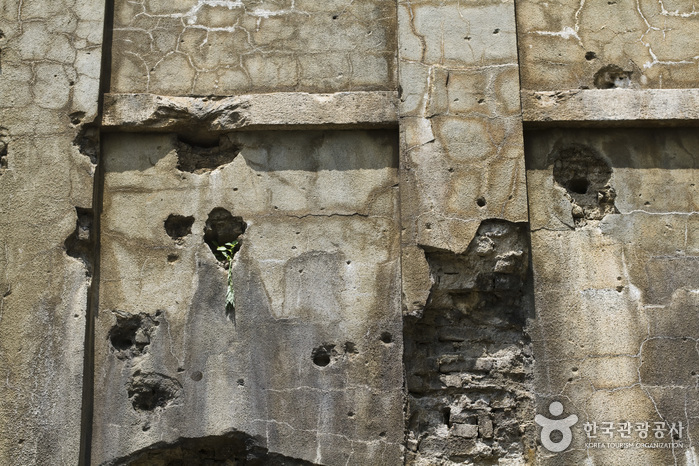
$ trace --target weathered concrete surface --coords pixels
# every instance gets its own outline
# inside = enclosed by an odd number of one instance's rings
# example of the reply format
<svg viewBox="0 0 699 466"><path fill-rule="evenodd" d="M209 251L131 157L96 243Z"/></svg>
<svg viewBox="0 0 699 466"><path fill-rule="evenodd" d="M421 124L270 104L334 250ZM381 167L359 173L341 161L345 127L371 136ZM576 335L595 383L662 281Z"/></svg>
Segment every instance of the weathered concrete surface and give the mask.
<svg viewBox="0 0 699 466"><path fill-rule="evenodd" d="M355 129L397 126L397 93L384 91L370 92L359 91L328 94L285 93L258 94L216 98L173 97L148 94L105 94L103 127L125 131L187 131L214 136L221 132L242 129L298 129L351 128Z"/></svg>
<svg viewBox="0 0 699 466"><path fill-rule="evenodd" d="M527 221L527 210L514 3L510 1L398 1L401 166L402 273L403 310L406 315L406 360L408 399L408 464L452 464L464 461L525 461L524 426L511 428L511 422L527 418L533 404L526 402L526 385L500 386L502 391L516 393L521 400L515 414L496 412L507 403L476 401L490 396L488 390L510 376L508 368L483 380L468 364L480 350L484 359L503 357L505 352L520 354L526 343L510 340L511 335L497 334L503 346L481 347L482 335L465 333L451 343L442 344L441 328L467 328L478 318L470 313L475 309L499 315L497 297L486 298L487 291L469 282L480 274L492 273L487 262L478 271L471 271L450 291L463 296L472 296L472 302L457 311L452 302L440 302L435 295L450 289L440 285L442 264L434 262L435 254L449 256L455 263L469 262L477 232L493 219L507 220L511 224ZM446 359L456 363L453 370L442 370ZM516 364L523 378L530 364ZM461 413L461 420L451 422L447 413ZM521 337L525 320L514 325ZM487 433L477 435L479 418Z"/></svg>
<svg viewBox="0 0 699 466"><path fill-rule="evenodd" d="M105 174L100 308L96 334L96 383L93 462L111 464L141 456L134 453L190 438L235 435L249 436L259 450L320 464L402 464L403 429L402 317L400 309L397 133L393 130L324 132L242 132L223 135L217 147L202 148L178 140L174 134L112 134L105 136ZM235 308L226 305L227 272L205 241L229 242L244 229L232 268ZM214 167L199 160L212 157L229 162Z"/></svg>
<svg viewBox="0 0 699 466"><path fill-rule="evenodd" d="M699 394L695 388L699 361L697 356L699 293L699 198L697 168L699 157L699 137L694 129L660 129L572 130L529 131L526 146L536 310L537 318L531 332L536 363L535 378L539 413L548 415L549 402L560 401L565 407L564 415L575 414L580 419L573 429L573 445L565 452L553 455L540 447L539 464L578 464L589 460L597 464L695 464ZM650 429L647 442L668 442L671 423L683 423L682 447L671 449L585 449L585 442L644 442L634 423L667 422L663 438ZM591 197L602 203L610 190L615 191L614 210L601 217L587 214L577 204L589 205ZM597 431L597 437L587 441L584 423L614 422L615 438ZM631 421L635 426L630 438L621 438L616 423ZM587 162L567 171L558 168L572 158L588 158Z"/></svg>
<svg viewBox="0 0 699 466"><path fill-rule="evenodd" d="M699 124L699 89L648 89L644 90L628 89L615 89L611 90L572 90L551 92L547 91L522 91L523 119L531 125L604 126L633 126L646 125L661 126L680 125L687 126Z"/></svg>
<svg viewBox="0 0 699 466"><path fill-rule="evenodd" d="M336 0L319 2L311 0L186 0L175 2L160 0L146 0L142 2L117 2L115 14L112 92L147 92L165 95L228 95L249 92L291 91L312 92L333 92L347 90L394 90L396 86L395 47L396 3L379 0Z"/></svg>
<svg viewBox="0 0 699 466"><path fill-rule="evenodd" d="M527 220L525 183L514 10L513 2L470 2L466 5L459 2L400 2L398 10L401 101L399 106L401 142L401 202L403 225L403 268L408 276L408 286L403 285L405 312L420 312L430 288L424 256L416 246L436 247L458 253L465 252L483 219L498 218L518 222Z"/></svg>
<svg viewBox="0 0 699 466"><path fill-rule="evenodd" d="M78 464L79 451L83 363L87 291L90 284L89 229L94 166L90 157L96 154L97 132L80 133L81 125L96 118L104 6L102 1L77 2L67 0L51 2L3 2L0 6L0 372L0 463L10 465Z"/></svg>
<svg viewBox="0 0 699 466"><path fill-rule="evenodd" d="M522 81L522 89L548 91L566 89L622 87L645 88L695 88L699 79L699 15L694 2L678 0L620 0L598 1L572 0L517 0L517 19Z"/></svg>

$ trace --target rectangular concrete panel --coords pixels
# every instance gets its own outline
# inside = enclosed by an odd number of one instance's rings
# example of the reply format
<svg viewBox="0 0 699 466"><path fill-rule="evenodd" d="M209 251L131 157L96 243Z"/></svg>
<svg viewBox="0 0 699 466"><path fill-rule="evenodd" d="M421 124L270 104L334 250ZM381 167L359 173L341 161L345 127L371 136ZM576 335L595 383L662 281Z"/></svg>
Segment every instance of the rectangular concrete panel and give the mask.
<svg viewBox="0 0 699 466"><path fill-rule="evenodd" d="M107 137L102 247L101 297L96 334L96 399L106 401L95 406L93 457L95 463L137 460L160 449L157 458L168 458L158 442L179 445L183 438L249 435L251 444L236 453L244 456L253 447L267 451L269 461L276 455L321 464L401 464L403 427L402 323L400 310L397 135L393 130L372 131L242 132L223 135L216 144L203 147L172 134L114 134ZM231 263L217 248L239 240ZM227 303L230 288L235 296Z"/></svg>

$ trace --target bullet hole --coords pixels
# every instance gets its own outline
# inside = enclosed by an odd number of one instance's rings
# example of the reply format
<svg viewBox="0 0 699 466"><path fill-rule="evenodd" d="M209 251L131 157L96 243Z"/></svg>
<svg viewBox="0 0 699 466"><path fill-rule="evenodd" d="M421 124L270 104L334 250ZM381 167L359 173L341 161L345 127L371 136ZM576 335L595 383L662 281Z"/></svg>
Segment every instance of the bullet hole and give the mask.
<svg viewBox="0 0 699 466"><path fill-rule="evenodd" d="M351 418L355 416L355 413L353 411L349 411L347 414L347 416Z"/></svg>
<svg viewBox="0 0 699 466"><path fill-rule="evenodd" d="M593 60L593 59L597 58L596 53L591 51L587 51L585 55L585 59L589 61Z"/></svg>
<svg viewBox="0 0 699 466"><path fill-rule="evenodd" d="M623 285L620 285L616 287L616 291L620 293L623 291L624 287Z"/></svg>
<svg viewBox="0 0 699 466"><path fill-rule="evenodd" d="M239 153L239 148L231 144L227 138L221 138L221 141L212 142L204 140L196 141L188 140L183 136L178 136L178 141L176 147L177 159L178 157L177 169L184 172L188 172L197 174L201 174L209 172L233 161Z"/></svg>
<svg viewBox="0 0 699 466"><path fill-rule="evenodd" d="M18 441L18 445L19 443L20 445L24 443L25 441L25 439L19 439Z"/></svg>
<svg viewBox="0 0 699 466"><path fill-rule="evenodd" d="M572 370L572 372L577 372L579 369L576 367L574 367L570 370Z"/></svg>
<svg viewBox="0 0 699 466"><path fill-rule="evenodd" d="M451 410L448 406L442 409L442 411L443 421L444 425L451 426L450 420L451 414Z"/></svg>
<svg viewBox="0 0 699 466"><path fill-rule="evenodd" d="M484 98L480 98L477 100L478 104L482 104L486 101L485 100Z"/></svg>
<svg viewBox="0 0 699 466"><path fill-rule="evenodd" d="M181 389L181 385L177 380L162 374L154 373L141 374L138 370L132 377L127 384L127 393L134 409L138 411L153 411L159 408L166 408L172 401L180 396Z"/></svg>
<svg viewBox="0 0 699 466"><path fill-rule="evenodd" d="M448 172L451 173L452 173L456 170L452 167L450 167L449 169L448 167Z"/></svg>
<svg viewBox="0 0 699 466"><path fill-rule="evenodd" d="M379 437L384 437L386 436L386 432L384 431L383 431L379 433Z"/></svg>
<svg viewBox="0 0 699 466"><path fill-rule="evenodd" d="M80 153L90 159L90 163L96 166L99 152L99 131L97 127L86 125L82 125L72 144L77 147Z"/></svg>
<svg viewBox="0 0 699 466"><path fill-rule="evenodd" d="M334 20L338 19L339 16L337 15L333 15L332 18Z"/></svg>
<svg viewBox="0 0 699 466"><path fill-rule="evenodd" d="M323 367L329 365L333 357L336 356L335 345L329 344L325 344L313 349L312 354L312 358L313 362L316 366Z"/></svg>
<svg viewBox="0 0 699 466"><path fill-rule="evenodd" d="M203 376L202 372L198 371L194 371L190 376L190 378L194 381L198 381L202 380Z"/></svg>
<svg viewBox="0 0 699 466"><path fill-rule="evenodd" d="M351 261L349 260L345 262L347 263L345 264L350 265L351 263Z"/></svg>
<svg viewBox="0 0 699 466"><path fill-rule="evenodd" d="M471 36L466 36L465 35L464 40L469 41L471 40Z"/></svg>
<svg viewBox="0 0 699 466"><path fill-rule="evenodd" d="M590 182L584 178L576 178L569 180L567 188L574 193L579 194L586 194L588 190Z"/></svg>
<svg viewBox="0 0 699 466"><path fill-rule="evenodd" d="M68 115L72 124L76 126L80 124L82 120L85 116L85 112L79 111L78 112L74 112Z"/></svg>
<svg viewBox="0 0 699 466"><path fill-rule="evenodd" d="M353 354L357 354L358 352L355 343L347 341L343 346L343 349L345 353Z"/></svg>
<svg viewBox="0 0 699 466"><path fill-rule="evenodd" d="M116 318L116 324L112 327L108 333L108 339L111 345L112 351L118 359L123 360L142 355L146 352L146 347L151 343L151 336L155 328L159 323L152 317L145 313L133 314L118 310L113 311Z"/></svg>
<svg viewBox="0 0 699 466"><path fill-rule="evenodd" d="M628 88L631 82L630 77L633 71L625 71L620 67L616 65L606 65L598 70L595 74L593 82L596 88L600 89L623 88Z"/></svg>
<svg viewBox="0 0 699 466"><path fill-rule="evenodd" d="M575 223L576 227L582 227L592 221L600 221L605 215L619 213L614 204L616 193L609 183L612 173L612 167L590 147L576 144L565 147L554 154L553 175L555 182L566 190L566 196L572 206L571 213Z"/></svg>
<svg viewBox="0 0 699 466"><path fill-rule="evenodd" d="M382 332L380 336L380 340L385 344L391 344L393 340L392 341L392 337L391 333L385 331L383 332Z"/></svg>
<svg viewBox="0 0 699 466"><path fill-rule="evenodd" d="M691 371L691 375L694 376L696 375L696 371Z"/></svg>
<svg viewBox="0 0 699 466"><path fill-rule="evenodd" d="M227 261L222 252L217 250L218 246L223 246L227 243L231 243L238 239L245 232L247 225L241 217L235 217L227 210L218 206L210 212L206 221L204 229L204 240L216 258L218 260L223 262ZM234 250L234 254L240 249L241 243L240 239L238 244Z"/></svg>
<svg viewBox="0 0 699 466"><path fill-rule="evenodd" d="M244 379L241 378L237 380L237 385L240 386L244 386L245 384L245 383Z"/></svg>
<svg viewBox="0 0 699 466"><path fill-rule="evenodd" d="M90 276L92 272L92 237L91 233L93 220L93 213L92 209L75 207L77 216L75 230L68 236L64 242L64 247L67 255L80 260L85 264L87 276Z"/></svg>
<svg viewBox="0 0 699 466"><path fill-rule="evenodd" d="M6 128L0 126L0 176L8 167L8 160L7 160L9 140L9 134Z"/></svg>
<svg viewBox="0 0 699 466"><path fill-rule="evenodd" d="M478 198L477 198L476 202L479 207L484 207L486 204L486 199L485 201L484 197L480 197Z"/></svg>
<svg viewBox="0 0 699 466"><path fill-rule="evenodd" d="M170 214L164 222L164 227L168 235L173 239L181 243L184 237L191 234L191 228L195 220L193 216L185 216L174 214Z"/></svg>
<svg viewBox="0 0 699 466"><path fill-rule="evenodd" d="M497 27L493 32L493 34L498 34L500 31L499 27L498 29Z"/></svg>
<svg viewBox="0 0 699 466"><path fill-rule="evenodd" d="M170 254L167 256L167 260L169 263L173 263L175 262L179 259L179 255L175 254Z"/></svg>

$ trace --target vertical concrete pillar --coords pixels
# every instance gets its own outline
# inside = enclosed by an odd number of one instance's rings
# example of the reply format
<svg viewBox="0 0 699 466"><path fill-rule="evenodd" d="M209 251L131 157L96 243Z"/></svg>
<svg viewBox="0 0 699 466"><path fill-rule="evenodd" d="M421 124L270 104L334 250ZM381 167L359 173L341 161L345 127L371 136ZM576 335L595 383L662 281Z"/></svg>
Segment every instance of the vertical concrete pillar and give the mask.
<svg viewBox="0 0 699 466"><path fill-rule="evenodd" d="M482 220L495 218L516 222L527 221L527 211L514 2L475 1L471 2L448 1L444 2L400 0L398 5L401 165L401 183L403 239L404 311L415 312L423 307L429 288L426 276L427 267L422 250L418 246L443 249L458 253L464 252L473 238Z"/></svg>

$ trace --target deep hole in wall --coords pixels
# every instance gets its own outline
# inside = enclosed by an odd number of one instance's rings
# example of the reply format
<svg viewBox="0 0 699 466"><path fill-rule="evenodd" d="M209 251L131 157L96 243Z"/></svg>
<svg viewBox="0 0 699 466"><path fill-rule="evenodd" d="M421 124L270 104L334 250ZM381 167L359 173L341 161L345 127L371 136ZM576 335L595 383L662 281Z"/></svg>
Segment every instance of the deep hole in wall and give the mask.
<svg viewBox="0 0 699 466"><path fill-rule="evenodd" d="M172 466L205 465L267 466L312 466L313 463L269 452L264 446L265 440L237 431L221 435L196 438L181 438L169 444L159 443L155 446L144 449L126 457L118 459L111 464L125 466L141 466L164 465Z"/></svg>
<svg viewBox="0 0 699 466"><path fill-rule="evenodd" d="M610 184L612 169L609 163L605 160L590 147L579 144L573 144L558 149L551 157L553 161L553 177L556 183L566 189L566 195L572 206L571 213L574 219L576 227L582 227L592 222L601 220L605 215L619 213L615 206L616 193Z"/></svg>
<svg viewBox="0 0 699 466"><path fill-rule="evenodd" d="M240 151L239 148L230 143L228 139L224 137L214 142L210 140L198 140L194 141L184 136L180 135L176 144L177 162L177 170L199 174L206 173L233 161Z"/></svg>
<svg viewBox="0 0 699 466"><path fill-rule="evenodd" d="M86 269L86 273L89 277L92 272L92 235L93 213L92 209L86 208L76 207L76 211L77 217L75 229L64 241L64 247L67 255L80 260L85 264Z"/></svg>
<svg viewBox="0 0 699 466"><path fill-rule="evenodd" d="M529 245L527 225L498 220L485 220L465 253L456 254L449 251L425 248L433 285L422 317L406 317L404 324L404 360L408 396L407 417L407 464L436 464L445 460L475 464L497 464L499 459L510 458L526 459L535 445L535 430L528 428L534 415L534 397L530 382L530 368L533 362L530 338L526 331L528 319L532 316L533 302L529 268Z"/></svg>
<svg viewBox="0 0 699 466"><path fill-rule="evenodd" d="M242 217L234 216L227 210L218 206L210 212L206 221L204 229L204 240L218 261L225 261L226 259L222 252L216 249L219 247L238 240L238 244L234 249L234 253L240 249L241 244L239 238L246 231L247 225L243 220Z"/></svg>
<svg viewBox="0 0 699 466"><path fill-rule="evenodd" d="M193 216L186 216L175 214L170 214L164 222L164 227L168 235L173 239L177 241L181 241L187 235L191 234L191 228L195 220Z"/></svg>

